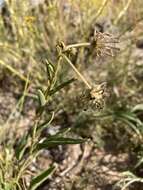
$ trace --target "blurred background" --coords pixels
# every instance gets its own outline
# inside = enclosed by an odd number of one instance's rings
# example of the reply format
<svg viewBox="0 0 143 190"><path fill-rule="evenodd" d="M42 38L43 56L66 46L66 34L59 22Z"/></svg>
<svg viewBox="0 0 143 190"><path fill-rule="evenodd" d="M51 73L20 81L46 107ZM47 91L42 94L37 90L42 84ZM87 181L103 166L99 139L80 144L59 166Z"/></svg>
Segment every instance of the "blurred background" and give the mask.
<svg viewBox="0 0 143 190"><path fill-rule="evenodd" d="M57 169L51 177L39 185L37 189L44 190L131 190L143 190L143 117L143 0L27 0L0 0L0 144L0 167L3 172L0 172L0 188L4 190L23 189L29 189L30 179L40 171L49 167L52 163L56 163ZM37 109L39 105L37 99L37 89L46 90L49 83L49 76L46 71L45 64L47 60L53 68L56 67L58 58L57 45L60 41L64 44L62 47L66 53L68 45L79 44L90 44L91 46L82 46L68 56L73 65L91 85L94 90L95 87L95 102L87 98L83 99L83 95L87 89L82 80L78 79L77 75L65 60L61 63L55 83L56 87L56 93L50 94L50 99L45 107L45 111L40 121L46 121L54 114L50 127L42 132L40 139L44 139L49 135L53 135L64 129L71 128L68 137L86 139L86 143L70 145L60 145L53 148L47 148L41 152L31 163L26 172L22 177L24 181L22 186L13 187L16 171L20 171L21 165L16 166L18 162L15 158L15 151L18 143L32 128L36 119ZM74 78L73 82L66 86L64 82ZM23 158L26 159L27 152L24 152ZM60 84L64 84L65 88L61 88Z"/></svg>

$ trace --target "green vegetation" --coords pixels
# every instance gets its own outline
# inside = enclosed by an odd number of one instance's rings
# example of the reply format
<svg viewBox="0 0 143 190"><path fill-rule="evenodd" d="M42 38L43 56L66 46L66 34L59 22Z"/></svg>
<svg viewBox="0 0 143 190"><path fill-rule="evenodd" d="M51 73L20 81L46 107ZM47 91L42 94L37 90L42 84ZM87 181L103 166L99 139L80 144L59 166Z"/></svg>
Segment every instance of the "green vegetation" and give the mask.
<svg viewBox="0 0 143 190"><path fill-rule="evenodd" d="M83 189L91 190L96 189L142 190L143 176L142 170L143 156L143 82L143 15L143 0L104 0L100 1L94 0L60 0L47 0L37 6L31 6L27 0L20 1L8 0L1 11L0 26L0 123L0 189L9 190L64 189L78 190ZM105 158L112 156L114 161Z"/></svg>

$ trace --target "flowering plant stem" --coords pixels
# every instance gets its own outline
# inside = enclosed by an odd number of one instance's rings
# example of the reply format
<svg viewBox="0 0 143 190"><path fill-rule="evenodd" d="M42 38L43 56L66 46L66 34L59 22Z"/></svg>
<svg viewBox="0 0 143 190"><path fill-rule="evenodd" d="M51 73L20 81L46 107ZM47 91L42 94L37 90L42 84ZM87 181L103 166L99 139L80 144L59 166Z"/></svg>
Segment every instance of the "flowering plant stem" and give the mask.
<svg viewBox="0 0 143 190"><path fill-rule="evenodd" d="M84 83L90 90L92 88L90 84L89 84L85 78L77 69L70 60L65 54L60 55L63 57L72 68L78 76Z"/></svg>
<svg viewBox="0 0 143 190"><path fill-rule="evenodd" d="M83 42L85 43L80 43L68 45L66 46L67 50L69 48L74 48L87 47L91 45L91 43L87 42Z"/></svg>

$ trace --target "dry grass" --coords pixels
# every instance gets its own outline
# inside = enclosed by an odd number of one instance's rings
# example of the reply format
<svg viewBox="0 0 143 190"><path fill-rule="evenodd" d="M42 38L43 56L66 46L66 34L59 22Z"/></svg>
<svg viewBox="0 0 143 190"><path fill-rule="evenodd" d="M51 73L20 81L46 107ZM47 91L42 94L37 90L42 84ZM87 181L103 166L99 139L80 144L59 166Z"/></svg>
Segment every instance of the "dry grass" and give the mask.
<svg viewBox="0 0 143 190"><path fill-rule="evenodd" d="M35 147L46 146L38 143L42 140L47 144L46 138L48 130L55 134L60 128L61 132L59 138L65 138L63 144L82 142L77 140L67 139L69 136L78 137L90 138L93 144L93 150L104 150L105 154L109 152L116 153L127 153L129 158L134 158L132 166L128 165L123 169L129 171L123 178L120 174L120 179L118 185L120 189L127 189L127 185L133 187L134 182L142 182L141 168L142 170L142 161L136 166L137 161L142 160L143 122L142 114L143 110L143 98L142 94L143 88L142 82L143 70L143 62L142 49L135 47L138 41L142 42L143 36L142 30L143 22L142 14L143 12L143 4L142 0L132 0L124 1L108 0L98 1L94 0L90 1L86 0L68 1L46 1L46 3L33 8L28 6L27 1L23 0L22 2L11 1L7 1L8 8L10 12L10 18L6 20L4 14L0 19L0 70L0 104L1 108L0 113L0 122L1 126L0 135L1 146L0 157L0 188L6 190L17 189L27 189L29 185L31 176L35 176L39 170L31 171L27 162L33 163L35 158ZM98 187L87 179L90 170L83 166L84 170L83 175L84 177L83 184L79 174L78 182L86 189L90 189ZM18 157L15 157L15 153L16 147L20 147L17 142L26 138L26 143L19 153ZM70 182L72 189L81 187L76 186L77 178ZM46 125L42 125L44 130L37 127L46 121ZM88 181L89 187L83 186L86 180ZM67 128L72 128L71 133L68 132ZM84 156L83 147L79 147ZM7 20L10 25L3 24ZM52 129L44 129L49 125ZM27 151L31 153L27 157ZM47 161L51 157L49 153ZM66 151L62 149L64 155ZM49 162L54 162L54 158ZM51 169L48 174L55 169ZM115 144L114 148L110 145ZM111 184L111 190L114 184ZM85 160L89 160L83 156ZM28 139L26 134L29 134ZM61 170L57 175L60 175Z"/></svg>

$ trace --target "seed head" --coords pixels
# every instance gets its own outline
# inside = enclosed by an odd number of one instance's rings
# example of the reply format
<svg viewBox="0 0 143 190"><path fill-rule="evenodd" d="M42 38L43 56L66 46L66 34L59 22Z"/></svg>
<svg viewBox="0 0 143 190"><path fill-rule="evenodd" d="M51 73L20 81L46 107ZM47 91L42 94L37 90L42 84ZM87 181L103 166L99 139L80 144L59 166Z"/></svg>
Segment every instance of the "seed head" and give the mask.
<svg viewBox="0 0 143 190"><path fill-rule="evenodd" d="M85 109L91 108L94 109L101 109L103 108L105 104L106 90L106 83L102 83L102 84L95 85L92 89L89 89L84 92L81 99L82 99L82 104L84 105Z"/></svg>
<svg viewBox="0 0 143 190"><path fill-rule="evenodd" d="M93 38L91 40L91 46L94 50L95 48L96 56L104 56L102 55L114 56L114 52L117 51L119 51L119 48L116 47L116 44L119 42L117 38L113 37L112 35L107 33L103 33L95 31Z"/></svg>

